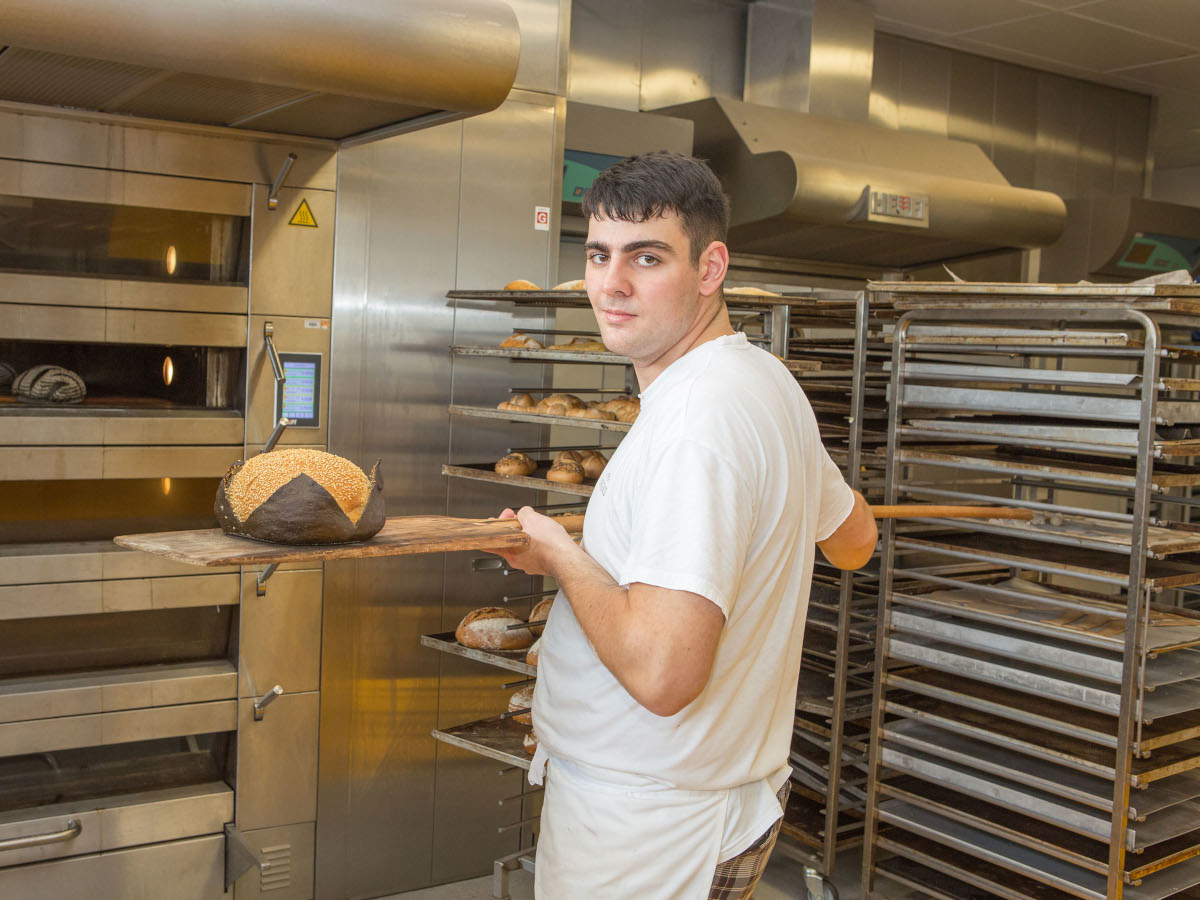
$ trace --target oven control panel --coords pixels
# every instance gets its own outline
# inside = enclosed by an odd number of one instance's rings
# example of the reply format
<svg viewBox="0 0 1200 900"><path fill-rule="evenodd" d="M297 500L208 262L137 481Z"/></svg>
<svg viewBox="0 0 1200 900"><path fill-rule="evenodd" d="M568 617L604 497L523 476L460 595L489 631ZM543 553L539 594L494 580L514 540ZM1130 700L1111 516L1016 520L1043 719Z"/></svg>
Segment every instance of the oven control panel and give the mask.
<svg viewBox="0 0 1200 900"><path fill-rule="evenodd" d="M275 420L286 416L290 428L318 428L320 419L322 354L282 352L279 356L286 380L276 388L275 411Z"/></svg>

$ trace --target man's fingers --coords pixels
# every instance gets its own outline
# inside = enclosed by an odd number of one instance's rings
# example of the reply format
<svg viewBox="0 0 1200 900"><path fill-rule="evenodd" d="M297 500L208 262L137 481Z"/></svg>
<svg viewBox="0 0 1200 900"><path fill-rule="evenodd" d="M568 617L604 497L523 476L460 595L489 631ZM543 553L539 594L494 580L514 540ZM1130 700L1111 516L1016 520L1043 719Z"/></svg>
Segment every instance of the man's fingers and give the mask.
<svg viewBox="0 0 1200 900"><path fill-rule="evenodd" d="M517 513L516 513L510 508L506 508L499 516L500 519L508 519L512 518L517 517Z"/></svg>

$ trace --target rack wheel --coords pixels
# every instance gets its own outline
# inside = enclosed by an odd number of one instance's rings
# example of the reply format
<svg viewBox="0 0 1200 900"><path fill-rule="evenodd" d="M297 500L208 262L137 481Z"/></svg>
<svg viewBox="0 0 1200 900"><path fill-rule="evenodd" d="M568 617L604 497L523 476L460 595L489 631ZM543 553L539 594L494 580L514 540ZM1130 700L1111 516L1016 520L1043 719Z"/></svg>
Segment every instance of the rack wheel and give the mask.
<svg viewBox="0 0 1200 900"><path fill-rule="evenodd" d="M838 892L834 884L815 868L806 865L804 869L804 885L805 889L804 900L839 900Z"/></svg>

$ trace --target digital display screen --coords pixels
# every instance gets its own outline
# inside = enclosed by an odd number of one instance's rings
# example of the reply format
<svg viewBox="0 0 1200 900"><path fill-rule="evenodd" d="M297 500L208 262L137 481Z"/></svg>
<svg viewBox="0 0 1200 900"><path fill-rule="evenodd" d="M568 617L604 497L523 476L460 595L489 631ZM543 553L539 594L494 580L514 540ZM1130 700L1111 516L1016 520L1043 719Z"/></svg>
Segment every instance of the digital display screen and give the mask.
<svg viewBox="0 0 1200 900"><path fill-rule="evenodd" d="M319 428L321 375L321 355L305 353L279 353L286 381L276 392L276 420L285 416L289 421L290 427Z"/></svg>

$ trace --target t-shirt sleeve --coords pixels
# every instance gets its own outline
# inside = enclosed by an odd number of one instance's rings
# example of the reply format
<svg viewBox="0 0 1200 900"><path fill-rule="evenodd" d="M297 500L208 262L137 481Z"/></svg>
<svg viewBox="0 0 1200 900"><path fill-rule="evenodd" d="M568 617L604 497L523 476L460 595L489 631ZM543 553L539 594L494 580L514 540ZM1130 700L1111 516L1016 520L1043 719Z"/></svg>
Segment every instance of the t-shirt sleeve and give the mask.
<svg viewBox="0 0 1200 900"><path fill-rule="evenodd" d="M820 451L820 475L821 499L816 538L816 542L824 541L832 535L850 514L854 506L854 493L846 482L840 470L830 457L822 445Z"/></svg>
<svg viewBox="0 0 1200 900"><path fill-rule="evenodd" d="M717 605L728 618L741 578L750 543L757 504L757 499L736 467L700 443L685 439L672 444L642 476L632 528L633 551L618 578L621 584L641 583L699 594Z"/></svg>

